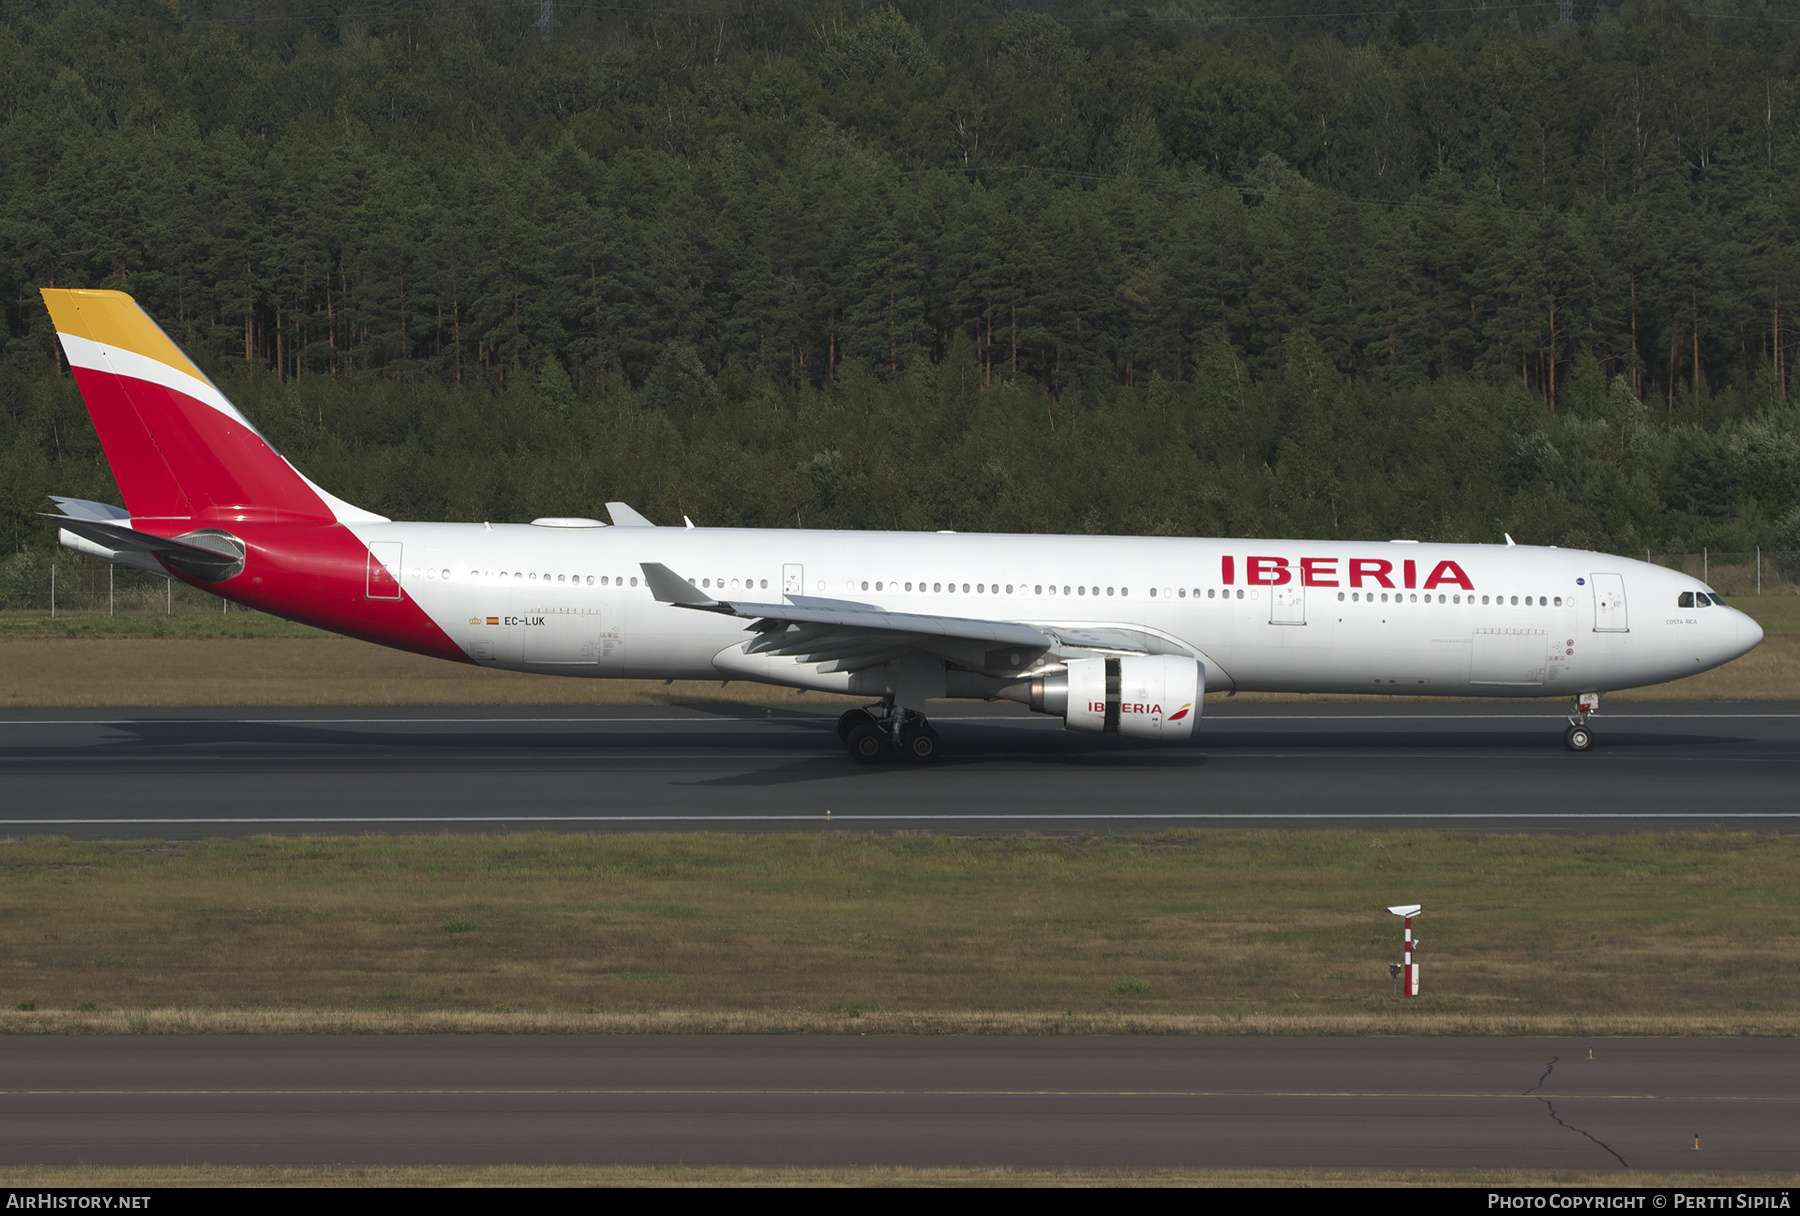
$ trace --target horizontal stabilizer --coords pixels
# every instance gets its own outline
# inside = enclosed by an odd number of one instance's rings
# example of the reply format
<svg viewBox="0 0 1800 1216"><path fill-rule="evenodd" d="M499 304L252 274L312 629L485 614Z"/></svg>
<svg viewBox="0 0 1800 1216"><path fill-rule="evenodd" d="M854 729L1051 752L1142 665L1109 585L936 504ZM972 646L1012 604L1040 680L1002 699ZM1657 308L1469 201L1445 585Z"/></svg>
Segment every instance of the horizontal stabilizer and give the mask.
<svg viewBox="0 0 1800 1216"><path fill-rule="evenodd" d="M242 570L245 558L244 545L231 536L218 532L196 532L172 539L138 531L117 522L44 514L45 518L56 520L63 530L113 552L148 554L168 566L203 580L216 582L233 577Z"/></svg>
<svg viewBox="0 0 1800 1216"><path fill-rule="evenodd" d="M131 518L130 512L124 508L102 503L61 496L51 496L67 517L95 520L127 520Z"/></svg>

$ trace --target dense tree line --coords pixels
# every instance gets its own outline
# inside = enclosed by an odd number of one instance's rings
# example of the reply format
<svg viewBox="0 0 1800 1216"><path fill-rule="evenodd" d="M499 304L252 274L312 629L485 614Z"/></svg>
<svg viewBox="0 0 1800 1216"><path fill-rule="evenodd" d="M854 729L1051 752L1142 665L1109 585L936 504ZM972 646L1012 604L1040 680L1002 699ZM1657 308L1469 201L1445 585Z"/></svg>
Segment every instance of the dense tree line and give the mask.
<svg viewBox="0 0 1800 1216"><path fill-rule="evenodd" d="M1513 6L1418 15L1340 0L1290 0L1119 13L1097 5L812 4L759 0L644 7L486 2L249 5L163 0L63 4L0 0L0 546L44 543L33 514L49 491L112 497L111 481L50 338L38 285L129 289L311 477L395 517L511 519L594 512L607 497L710 524L1498 538L1610 547L1800 545L1800 439L1791 402L1796 219L1800 219L1800 22L1762 3Z"/></svg>

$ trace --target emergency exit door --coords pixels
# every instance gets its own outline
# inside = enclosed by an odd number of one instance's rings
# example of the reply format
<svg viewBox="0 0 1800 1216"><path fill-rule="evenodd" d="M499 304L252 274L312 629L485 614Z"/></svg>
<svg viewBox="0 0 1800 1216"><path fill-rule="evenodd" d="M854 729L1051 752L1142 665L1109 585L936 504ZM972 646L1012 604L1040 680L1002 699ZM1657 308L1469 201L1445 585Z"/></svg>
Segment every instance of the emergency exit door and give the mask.
<svg viewBox="0 0 1800 1216"><path fill-rule="evenodd" d="M1276 625L1306 625L1304 587L1299 584L1289 584L1272 588L1270 623Z"/></svg>
<svg viewBox="0 0 1800 1216"><path fill-rule="evenodd" d="M796 596L805 594L803 566L798 564L789 564L783 566L783 577L782 584L783 594L789 596Z"/></svg>
<svg viewBox="0 0 1800 1216"><path fill-rule="evenodd" d="M1595 632L1629 632L1625 589L1622 575L1611 573L1595 573L1590 576L1595 604Z"/></svg>

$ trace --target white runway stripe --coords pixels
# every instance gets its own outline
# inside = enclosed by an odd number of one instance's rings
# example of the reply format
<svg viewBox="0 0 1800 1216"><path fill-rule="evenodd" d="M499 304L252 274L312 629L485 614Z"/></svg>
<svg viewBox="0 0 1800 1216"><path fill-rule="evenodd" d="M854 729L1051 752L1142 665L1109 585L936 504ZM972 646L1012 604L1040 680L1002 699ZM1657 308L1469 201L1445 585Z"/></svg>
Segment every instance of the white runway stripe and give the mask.
<svg viewBox="0 0 1800 1216"><path fill-rule="evenodd" d="M1527 821L1770 820L1800 819L1800 811L1791 812L1499 813L1259 813L1028 814L1018 813L961 813L829 814L830 823L884 822L1095 821L1147 822L1152 821L1483 821ZM699 823L825 822L827 812L806 813L733 815L675 814L614 815L375 816L313 817L58 818L0 820L0 828L65 825L144 825L369 824L694 822Z"/></svg>

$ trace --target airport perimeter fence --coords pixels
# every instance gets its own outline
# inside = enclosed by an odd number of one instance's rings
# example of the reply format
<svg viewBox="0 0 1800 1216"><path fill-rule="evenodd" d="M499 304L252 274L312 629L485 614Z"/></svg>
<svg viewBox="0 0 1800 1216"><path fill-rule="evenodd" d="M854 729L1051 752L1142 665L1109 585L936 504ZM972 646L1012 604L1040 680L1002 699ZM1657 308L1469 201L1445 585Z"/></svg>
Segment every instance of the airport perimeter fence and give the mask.
<svg viewBox="0 0 1800 1216"><path fill-rule="evenodd" d="M97 558L67 552L52 558L26 550L0 562L0 611L52 613L55 617L124 615L157 618L250 611L180 581L114 565ZM1800 550L1702 551L1695 553L1662 553L1643 551L1642 560L1692 575L1725 596L1800 594Z"/></svg>
<svg viewBox="0 0 1800 1216"><path fill-rule="evenodd" d="M1748 551L1702 551L1698 553L1656 553L1645 551L1644 561L1683 572L1705 583L1723 596L1783 595L1800 593L1800 550L1757 550Z"/></svg>
<svg viewBox="0 0 1800 1216"><path fill-rule="evenodd" d="M72 553L61 554L52 559L26 550L0 563L0 610L27 613L48 613L57 618L123 616L157 618L252 612L180 581Z"/></svg>

